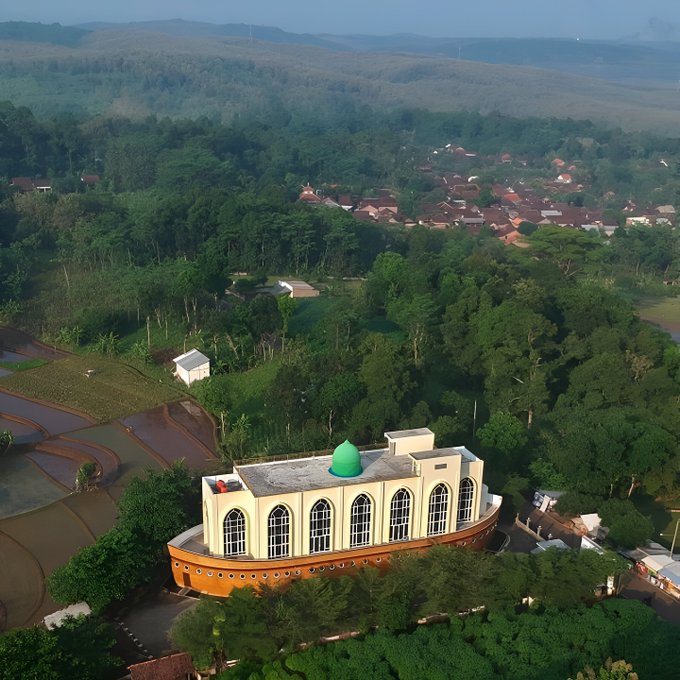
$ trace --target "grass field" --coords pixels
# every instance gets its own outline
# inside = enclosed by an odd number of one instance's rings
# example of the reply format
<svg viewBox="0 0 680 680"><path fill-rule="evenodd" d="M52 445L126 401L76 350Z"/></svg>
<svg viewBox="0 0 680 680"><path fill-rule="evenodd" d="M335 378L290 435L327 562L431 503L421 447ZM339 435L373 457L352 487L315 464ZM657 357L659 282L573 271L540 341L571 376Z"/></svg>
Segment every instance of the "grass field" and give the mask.
<svg viewBox="0 0 680 680"><path fill-rule="evenodd" d="M641 318L655 325L669 333L675 342L680 342L680 298L676 297L643 297L632 300Z"/></svg>
<svg viewBox="0 0 680 680"><path fill-rule="evenodd" d="M323 296L315 298L304 299L298 300L298 305L292 317L289 322L289 335L293 336L298 335L307 335L318 322L322 320L337 301L333 298Z"/></svg>
<svg viewBox="0 0 680 680"><path fill-rule="evenodd" d="M121 362L92 354L85 356L73 356L3 378L2 386L9 391L61 405L81 411L101 423L144 410L182 396L186 393L173 383L169 376L161 382L158 378L148 376L137 369ZM87 377L87 370L93 371L92 377Z"/></svg>
<svg viewBox="0 0 680 680"><path fill-rule="evenodd" d="M680 325L680 297L645 297L637 299L634 303L642 318L656 323L662 326L665 324L675 324Z"/></svg>

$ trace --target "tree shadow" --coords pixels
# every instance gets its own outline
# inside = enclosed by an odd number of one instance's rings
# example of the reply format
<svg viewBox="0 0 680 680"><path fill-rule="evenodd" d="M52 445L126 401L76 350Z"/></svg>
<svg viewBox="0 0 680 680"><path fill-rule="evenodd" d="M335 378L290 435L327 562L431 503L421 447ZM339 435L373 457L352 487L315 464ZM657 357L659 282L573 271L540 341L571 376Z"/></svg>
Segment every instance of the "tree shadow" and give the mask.
<svg viewBox="0 0 680 680"><path fill-rule="evenodd" d="M670 544L670 538L658 536L660 533L665 530L672 521L673 515L662 502L647 494L635 494L630 498L636 508L641 514L650 519L654 527L656 536L660 541Z"/></svg>

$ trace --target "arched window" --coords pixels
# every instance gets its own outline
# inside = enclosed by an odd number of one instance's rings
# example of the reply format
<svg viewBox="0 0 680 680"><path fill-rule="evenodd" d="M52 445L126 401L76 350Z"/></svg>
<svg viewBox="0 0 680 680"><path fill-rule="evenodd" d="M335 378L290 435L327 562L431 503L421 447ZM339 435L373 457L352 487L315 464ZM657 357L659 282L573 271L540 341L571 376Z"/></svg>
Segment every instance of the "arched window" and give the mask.
<svg viewBox="0 0 680 680"><path fill-rule="evenodd" d="M428 523L427 532L428 536L446 533L449 498L449 492L448 487L444 484L440 482L433 490L430 495L428 511Z"/></svg>
<svg viewBox="0 0 680 680"><path fill-rule="evenodd" d="M245 539L245 517L242 511L238 509L232 509L227 514L224 521L224 552L225 556L235 556L246 554Z"/></svg>
<svg viewBox="0 0 680 680"><path fill-rule="evenodd" d="M310 514L310 553L317 553L331 551L331 507L329 502L324 499L320 499L312 506Z"/></svg>
<svg viewBox="0 0 680 680"><path fill-rule="evenodd" d="M460 483L459 491L457 521L459 524L471 521L472 517L474 489L474 484L470 478L464 478Z"/></svg>
<svg viewBox="0 0 680 680"><path fill-rule="evenodd" d="M401 488L392 496L390 511L389 538L390 542L408 540L409 534L411 495L407 489Z"/></svg>
<svg viewBox="0 0 680 680"><path fill-rule="evenodd" d="M278 505L269 513L268 526L268 559L289 557L290 531L290 518L288 509L282 505Z"/></svg>
<svg viewBox="0 0 680 680"><path fill-rule="evenodd" d="M350 548L352 548L370 545L371 539L371 521L372 503L369 497L364 494L360 494L353 502L351 507L350 528Z"/></svg>

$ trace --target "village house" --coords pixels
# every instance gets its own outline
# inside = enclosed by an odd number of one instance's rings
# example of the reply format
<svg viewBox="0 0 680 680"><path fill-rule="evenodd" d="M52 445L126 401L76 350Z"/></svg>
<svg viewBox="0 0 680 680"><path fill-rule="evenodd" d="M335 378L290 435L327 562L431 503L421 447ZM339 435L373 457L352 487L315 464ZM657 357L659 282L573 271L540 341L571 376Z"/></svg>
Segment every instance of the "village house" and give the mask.
<svg viewBox="0 0 680 680"><path fill-rule="evenodd" d="M175 376L189 386L193 383L210 375L210 359L195 348L177 357L173 361L175 364Z"/></svg>
<svg viewBox="0 0 680 680"><path fill-rule="evenodd" d="M317 204L321 203L322 199L321 197L317 195L316 190L308 182L307 185L303 186L300 194L297 201L310 204Z"/></svg>
<svg viewBox="0 0 680 680"><path fill-rule="evenodd" d="M279 280L277 286L272 291L274 295L286 295L291 298L297 299L302 298L310 298L319 296L320 292L309 284L300 280Z"/></svg>
<svg viewBox="0 0 680 680"><path fill-rule="evenodd" d="M51 180L43 178L15 177L11 179L10 186L17 188L24 193L36 192L41 193L50 193L52 190L52 184Z"/></svg>
<svg viewBox="0 0 680 680"><path fill-rule="evenodd" d="M80 178L81 183L87 188L90 189L96 188L100 184L101 180L100 176L95 174L96 175L82 175Z"/></svg>

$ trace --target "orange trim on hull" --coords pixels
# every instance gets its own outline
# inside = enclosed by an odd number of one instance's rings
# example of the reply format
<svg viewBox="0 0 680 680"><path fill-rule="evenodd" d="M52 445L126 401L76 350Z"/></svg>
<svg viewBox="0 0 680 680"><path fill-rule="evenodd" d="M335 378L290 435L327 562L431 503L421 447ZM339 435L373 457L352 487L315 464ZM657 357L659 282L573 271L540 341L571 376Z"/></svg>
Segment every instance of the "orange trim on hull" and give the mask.
<svg viewBox="0 0 680 680"><path fill-rule="evenodd" d="M422 551L439 544L464 547L475 550L483 550L490 540L497 525L499 506L489 516L467 529L443 535L349 550L336 551L283 559L262 560L221 558L203 555L174 546L168 545L173 577L177 586L220 597L227 597L234 588L267 584L271 585L299 578L306 578L322 573L339 575L360 567L371 566L383 569L387 567L392 553L403 551Z"/></svg>

